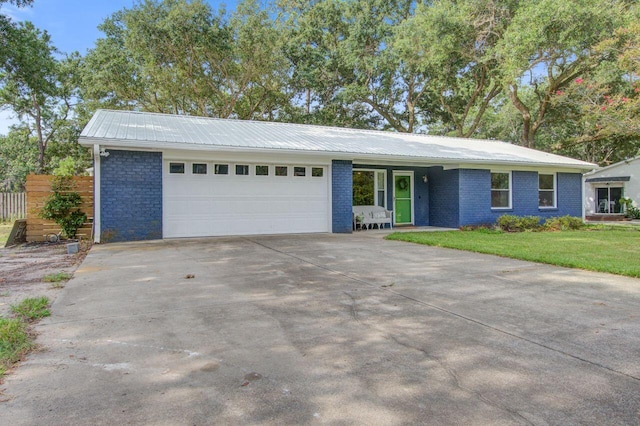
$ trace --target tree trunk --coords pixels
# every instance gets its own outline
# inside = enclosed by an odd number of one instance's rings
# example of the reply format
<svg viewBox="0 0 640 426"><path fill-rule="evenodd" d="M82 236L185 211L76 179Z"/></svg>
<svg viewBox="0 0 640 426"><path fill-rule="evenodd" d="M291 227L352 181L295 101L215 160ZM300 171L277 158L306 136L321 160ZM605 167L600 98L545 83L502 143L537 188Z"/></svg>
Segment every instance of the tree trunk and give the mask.
<svg viewBox="0 0 640 426"><path fill-rule="evenodd" d="M45 154L46 146L45 141L43 136L41 118L41 111L40 106L34 93L31 96L34 108L36 113L35 116L35 121L38 140L38 156L35 173L41 175L44 169L45 161Z"/></svg>
<svg viewBox="0 0 640 426"><path fill-rule="evenodd" d="M507 91L510 99L517 110L521 113L523 120L523 126L521 136L520 145L525 147L532 148L534 147L534 140L535 132L532 132L532 121L531 114L527 106L519 99L517 86L515 84L511 84Z"/></svg>

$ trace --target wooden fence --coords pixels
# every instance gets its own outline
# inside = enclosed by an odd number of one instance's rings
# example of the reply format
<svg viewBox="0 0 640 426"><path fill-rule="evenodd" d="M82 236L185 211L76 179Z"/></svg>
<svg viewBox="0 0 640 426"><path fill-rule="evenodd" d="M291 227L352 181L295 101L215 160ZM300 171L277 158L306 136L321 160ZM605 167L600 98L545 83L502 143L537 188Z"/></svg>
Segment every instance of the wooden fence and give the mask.
<svg viewBox="0 0 640 426"><path fill-rule="evenodd" d="M26 182L27 204L27 241L44 241L47 235L60 233L60 227L52 221L41 219L39 216L40 211L44 204L47 197L53 192L51 189L51 180L53 176L45 175L29 175ZM87 221L78 231L77 235L85 239L90 239L92 231L93 213L94 202L93 193L93 177L89 176L78 176L73 178L75 185L73 191L78 192L83 200L79 209L87 215Z"/></svg>
<svg viewBox="0 0 640 426"><path fill-rule="evenodd" d="M9 220L22 219L26 217L26 193L0 193L0 221L5 221Z"/></svg>

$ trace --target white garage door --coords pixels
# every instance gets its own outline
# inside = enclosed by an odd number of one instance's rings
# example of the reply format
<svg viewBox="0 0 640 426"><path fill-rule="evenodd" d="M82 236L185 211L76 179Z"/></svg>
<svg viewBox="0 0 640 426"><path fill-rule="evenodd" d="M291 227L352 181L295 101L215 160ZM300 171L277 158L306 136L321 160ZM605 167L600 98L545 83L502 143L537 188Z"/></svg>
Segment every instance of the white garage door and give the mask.
<svg viewBox="0 0 640 426"><path fill-rule="evenodd" d="M302 166L293 164L271 165L264 164L181 161L166 161L164 165L164 181L163 230L165 238L182 237L293 233L329 232L328 167L324 166Z"/></svg>

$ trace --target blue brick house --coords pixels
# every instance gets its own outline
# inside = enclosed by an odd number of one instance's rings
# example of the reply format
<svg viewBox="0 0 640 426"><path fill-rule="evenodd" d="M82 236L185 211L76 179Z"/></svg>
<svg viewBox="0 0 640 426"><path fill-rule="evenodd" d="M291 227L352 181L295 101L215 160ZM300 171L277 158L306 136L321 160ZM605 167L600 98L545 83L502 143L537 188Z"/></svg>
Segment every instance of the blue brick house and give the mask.
<svg viewBox="0 0 640 426"><path fill-rule="evenodd" d="M219 119L122 111L98 110L83 131L79 143L92 147L94 155L95 199L94 225L96 242L122 241L205 236L328 232L339 233L353 232L353 205L379 206L392 212L394 226L432 226L456 228L465 225L491 224L502 214L542 216L582 215L582 173L594 168L592 164L502 142L293 124Z"/></svg>

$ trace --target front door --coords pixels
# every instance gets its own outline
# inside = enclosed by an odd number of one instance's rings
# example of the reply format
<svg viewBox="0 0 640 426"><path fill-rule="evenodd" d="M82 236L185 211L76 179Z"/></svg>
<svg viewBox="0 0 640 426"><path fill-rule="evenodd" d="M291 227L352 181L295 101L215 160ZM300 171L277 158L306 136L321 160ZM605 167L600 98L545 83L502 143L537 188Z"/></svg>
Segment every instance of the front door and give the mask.
<svg viewBox="0 0 640 426"><path fill-rule="evenodd" d="M405 172L394 172L394 210L395 224L399 225L408 224L413 224L413 205L412 201L413 187L413 174Z"/></svg>

